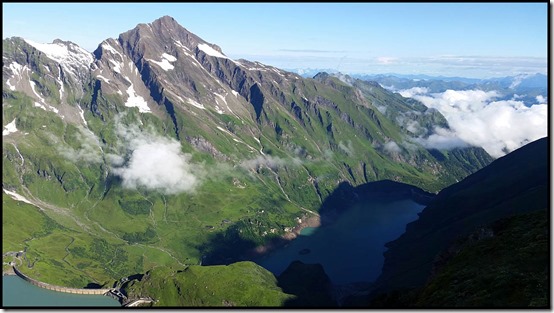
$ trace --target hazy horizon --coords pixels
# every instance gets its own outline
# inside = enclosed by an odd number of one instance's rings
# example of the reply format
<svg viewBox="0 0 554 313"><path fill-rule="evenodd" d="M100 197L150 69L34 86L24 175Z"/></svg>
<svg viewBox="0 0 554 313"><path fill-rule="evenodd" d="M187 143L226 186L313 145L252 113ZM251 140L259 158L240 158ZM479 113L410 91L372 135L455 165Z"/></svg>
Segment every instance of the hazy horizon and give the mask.
<svg viewBox="0 0 554 313"><path fill-rule="evenodd" d="M455 76L477 78L486 78L540 73L547 74L547 3L342 3L260 3L204 4L196 3L162 4L56 3L45 4L3 3L3 39L16 36L43 43L50 43L56 38L72 41L91 52L105 39L114 38L141 23L149 23L165 15L170 15L185 28L209 42L220 46L226 55L234 59L246 59L288 69L304 69L315 68L330 69L349 74L370 74L395 73L404 75L423 74L433 76Z"/></svg>

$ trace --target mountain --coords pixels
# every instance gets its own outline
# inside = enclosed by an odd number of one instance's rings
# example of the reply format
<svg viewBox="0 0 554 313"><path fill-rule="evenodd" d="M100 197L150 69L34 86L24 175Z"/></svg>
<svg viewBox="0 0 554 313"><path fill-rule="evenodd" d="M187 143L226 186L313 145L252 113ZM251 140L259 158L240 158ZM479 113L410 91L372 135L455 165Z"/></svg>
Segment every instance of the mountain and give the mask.
<svg viewBox="0 0 554 313"><path fill-rule="evenodd" d="M389 301L381 302L378 306L428 306L433 305L450 307L459 306L544 306L548 294L546 289L540 288L535 284L545 284L548 270L548 247L546 237L548 226L544 221L549 202L548 138L542 138L496 160L486 167L467 177L463 180L442 190L421 213L418 220L409 224L404 234L394 241L388 243L383 271L376 283L375 296L381 294L380 302L390 296ZM403 303L397 299L399 293L410 299L409 292L424 287L421 298ZM514 285L521 285L521 290L515 290ZM536 267L525 265L533 263Z"/></svg>
<svg viewBox="0 0 554 313"><path fill-rule="evenodd" d="M428 93L441 93L447 90L472 90L495 91L498 93L497 100L512 100L516 99L524 102L526 106L531 106L540 102L537 97L547 98L547 76L542 74L536 74L522 74L514 76L485 79L470 79L458 77L444 77L440 76L436 77L423 75L402 75L394 74L386 75L382 74L378 75L353 75L353 77L364 81L375 82L388 89L395 92L415 88L426 88Z"/></svg>
<svg viewBox="0 0 554 313"><path fill-rule="evenodd" d="M448 127L443 116L415 101L403 98L372 83L351 82L323 73L311 79L256 62L229 59L218 46L207 42L182 27L171 17L166 16L103 41L92 54L70 42L57 40L49 44L41 44L15 37L3 40L3 216L3 242L4 252L25 250L28 263L20 271L49 283L80 288L91 283L107 286L114 280L163 266L174 272L209 260L215 249L211 244L223 238L237 244L230 247L222 262L228 264L250 249L287 234L303 219L316 214L324 200L343 182L355 186L371 181L386 180L408 183L434 193L490 163L492 159L483 149L475 147L452 150L428 150L412 139L428 135L435 126ZM406 124L408 118L417 119L424 128L414 134Z"/></svg>
<svg viewBox="0 0 554 313"><path fill-rule="evenodd" d="M163 268L157 268L148 272L138 281L132 281L126 284L124 288L130 299L137 299L147 295L157 300L152 306L169 307L196 307L200 306L217 307L277 307L282 306L288 301L295 300L294 296L285 293L278 287L276 279L270 272L251 262L239 262L226 266L200 266L194 265L176 273Z"/></svg>

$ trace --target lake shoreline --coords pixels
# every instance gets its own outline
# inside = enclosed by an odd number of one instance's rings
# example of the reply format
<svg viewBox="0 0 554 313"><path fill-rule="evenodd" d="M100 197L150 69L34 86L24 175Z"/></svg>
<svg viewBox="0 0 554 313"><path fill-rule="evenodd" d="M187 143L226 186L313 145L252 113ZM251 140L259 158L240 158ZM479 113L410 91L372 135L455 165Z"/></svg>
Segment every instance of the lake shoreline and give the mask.
<svg viewBox="0 0 554 313"><path fill-rule="evenodd" d="M250 259L270 271L277 277L286 270L292 261L297 260L306 263L318 263L322 265L333 284L351 290L354 283L356 292L362 291L357 284L363 282L365 291L367 284L377 279L383 265L383 254L386 250L386 244L402 235L405 231L408 224L418 219L419 214L425 206L417 201L409 194L404 193L372 192L354 194L355 200L349 207L333 206L327 206L320 219L310 219L298 224L293 230L267 245L257 247L253 254L254 258ZM312 225L318 228L303 230Z"/></svg>
<svg viewBox="0 0 554 313"><path fill-rule="evenodd" d="M324 220L328 220L328 218L317 215L308 216L304 215L300 221L293 229L277 238L275 238L268 243L259 246L245 253L245 259L249 260L253 260L267 255L276 250L285 246L298 237L303 229L309 227L320 227L322 219Z"/></svg>
<svg viewBox="0 0 554 313"><path fill-rule="evenodd" d="M303 229L309 227L319 227L331 224L337 220L344 211L336 209L328 209L316 215L307 216L307 213L303 215L301 221L293 229L263 245L257 247L248 251L243 255L242 259L249 260L255 260L263 257L278 249L286 246L292 241L298 237ZM390 201L391 200L396 200L409 199L419 204L426 206L435 195L419 190L411 189L400 191L395 191L375 189L368 192L362 196L371 198ZM351 196L359 202L360 196L354 191Z"/></svg>

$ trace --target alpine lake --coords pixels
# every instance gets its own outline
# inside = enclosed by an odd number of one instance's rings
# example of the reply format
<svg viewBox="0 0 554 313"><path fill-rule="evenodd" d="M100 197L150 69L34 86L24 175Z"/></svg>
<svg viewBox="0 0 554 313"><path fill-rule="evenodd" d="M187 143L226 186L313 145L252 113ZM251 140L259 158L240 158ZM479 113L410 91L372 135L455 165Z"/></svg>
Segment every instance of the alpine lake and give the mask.
<svg viewBox="0 0 554 313"><path fill-rule="evenodd" d="M363 282L374 282L381 272L384 261L385 244L399 237L405 230L407 224L416 220L425 206L416 202L410 198L397 198L390 196L376 195L345 210L332 222L317 228L303 228L298 237L286 245L254 261L278 276L288 267L290 263L296 260L309 264L318 263L322 265L326 273L334 284L345 284Z"/></svg>

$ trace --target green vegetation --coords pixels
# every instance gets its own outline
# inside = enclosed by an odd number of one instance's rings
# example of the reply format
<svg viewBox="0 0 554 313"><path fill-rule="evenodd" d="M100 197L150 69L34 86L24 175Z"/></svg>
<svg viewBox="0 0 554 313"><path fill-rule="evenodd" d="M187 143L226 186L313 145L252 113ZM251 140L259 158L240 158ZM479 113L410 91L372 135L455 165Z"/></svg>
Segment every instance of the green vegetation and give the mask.
<svg viewBox="0 0 554 313"><path fill-rule="evenodd" d="M550 273L548 212L544 210L523 214L500 220L479 230L471 236L461 239L444 253L442 264L436 268L436 273L423 287L409 290L391 292L373 299L370 305L375 307L478 308L548 308L550 304L549 277ZM489 235L479 238L484 233L489 233Z"/></svg>
<svg viewBox="0 0 554 313"><path fill-rule="evenodd" d="M408 183L435 192L489 163L492 159L481 149L471 148L454 151L428 151L414 144L404 144L411 134L394 120L399 116L415 116L424 111L421 104L408 101L381 88L352 87L335 78L289 79L273 71L247 72L221 60L203 60L204 70L134 73L157 103L150 113L140 113L136 108L124 107L125 98L86 71L75 77L66 71L61 75L59 64L20 39L3 40L4 58L30 68L23 81L34 81L37 93L60 112L46 111L34 105L34 94L3 88L3 126L15 119L18 131L3 138L3 188L29 199L33 207L3 194L3 252L26 249L27 260L20 270L32 277L48 283L79 288L91 283L107 286L122 277L153 270L154 279L161 268L177 277L193 275L210 276L211 270L223 277L234 277L248 269L258 276L244 279L261 279L272 295L256 296L249 288L241 300L237 295L211 302L206 294L189 294L187 305L227 305L224 300L233 305L280 305L286 298L266 273L253 266L204 268L194 266L203 262L225 264L243 257L248 250L281 236L297 225L297 219L316 212L341 182L356 186L372 181L389 180ZM129 165L136 133L121 135L123 128L132 128L149 136L143 141L178 140L180 152L187 155L186 165L198 169L193 173L199 184L192 190L178 193L142 187L129 188L114 169L114 157ZM212 101L214 92L223 93L230 93L225 100L233 114L219 114L205 101ZM180 91L206 104L206 110L201 110L174 98L163 90ZM420 124L429 126L444 123L439 113L421 115ZM257 90L262 104L248 96L234 96L231 87L243 94ZM384 146L391 141L397 142L400 152L388 151ZM110 79L128 86L122 73ZM378 110L383 104L389 107L385 115ZM64 98L60 99L60 79L64 87ZM87 123L81 121L81 108ZM186 65L176 61L176 68Z"/></svg>
<svg viewBox="0 0 554 313"><path fill-rule="evenodd" d="M548 212L544 211L525 214L498 221L491 226L493 236L479 241L473 244L466 244L459 253L448 262L422 291L416 305L429 306L476 307L548 307L550 302L549 281L549 233Z"/></svg>
<svg viewBox="0 0 554 313"><path fill-rule="evenodd" d="M548 206L548 139L543 138L529 144L501 158L458 183L444 189L424 210L417 221L409 225L406 232L398 239L386 245L390 248L385 254L385 264L383 272L376 284L377 290L374 294L384 294L375 301L375 305L392 306L412 305L431 306L545 306L546 282L548 263L547 236L544 211ZM492 228L493 238L484 239L474 246L468 246L446 265L426 288L420 300L417 292L428 280L441 256L457 239L466 237L478 230ZM535 212L525 216L520 214ZM411 293L406 291L415 288Z"/></svg>
<svg viewBox="0 0 554 313"><path fill-rule="evenodd" d="M286 301L295 298L293 296L286 294L278 287L276 278L268 271L252 262L240 262L225 266L189 266L183 270L173 271L163 268L155 268L147 273L140 282L133 281L127 286L126 291L129 297L136 297L149 296L159 300L153 305L163 307L177 306L181 307L204 306L212 307L239 306L258 307L262 306L277 307L282 306Z"/></svg>

